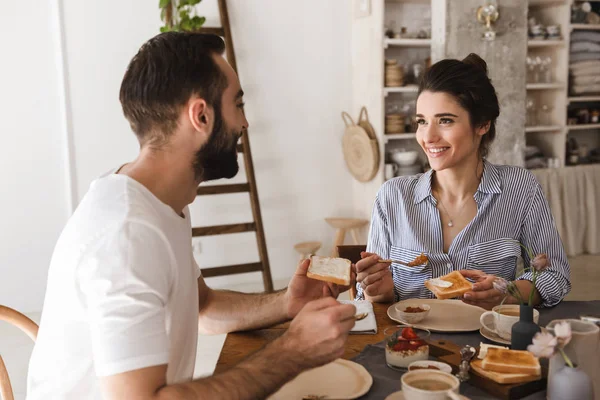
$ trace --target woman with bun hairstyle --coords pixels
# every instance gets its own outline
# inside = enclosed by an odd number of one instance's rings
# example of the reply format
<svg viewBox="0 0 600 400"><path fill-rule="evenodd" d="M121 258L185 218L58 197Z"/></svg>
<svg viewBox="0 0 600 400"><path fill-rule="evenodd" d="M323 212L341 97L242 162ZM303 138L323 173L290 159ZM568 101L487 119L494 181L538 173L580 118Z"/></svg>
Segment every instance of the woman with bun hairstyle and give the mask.
<svg viewBox="0 0 600 400"><path fill-rule="evenodd" d="M417 141L427 156L431 170L423 174L399 177L389 180L380 188L374 203L367 249L357 264L357 297L381 303L416 298L433 298L434 294L423 285L426 279L438 278L456 270L475 283L472 290L462 296L464 302L488 309L501 303L504 296L492 283L499 278L514 282L525 300L534 289L534 305L550 307L559 303L570 290L570 267L546 199L539 184L529 171L519 167L493 164L485 160L496 134L496 120L500 112L498 98L488 75L486 62L474 53L462 60L448 59L439 61L427 70L421 79L416 107ZM527 266L531 261L525 247L535 254L546 254L550 267L536 279L534 288L530 272L517 276L517 260L520 255ZM430 259L425 266L409 267L400 264L379 262L385 260L413 261L422 252ZM504 303L516 302L515 298L509 297Z"/></svg>

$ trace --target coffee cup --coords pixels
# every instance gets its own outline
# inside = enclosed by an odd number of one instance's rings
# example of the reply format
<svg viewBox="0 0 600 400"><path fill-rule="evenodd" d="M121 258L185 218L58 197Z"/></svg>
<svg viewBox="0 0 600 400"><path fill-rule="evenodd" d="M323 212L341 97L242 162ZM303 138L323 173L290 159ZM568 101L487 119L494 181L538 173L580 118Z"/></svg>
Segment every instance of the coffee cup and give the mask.
<svg viewBox="0 0 600 400"><path fill-rule="evenodd" d="M480 318L480 323L487 329L493 332L504 340L511 340L511 335L512 327L520 318L520 305L498 305L493 308L492 311L487 311L482 314ZM537 324L539 319L539 311L534 308L533 313L534 322Z"/></svg>
<svg viewBox="0 0 600 400"><path fill-rule="evenodd" d="M415 370L403 374L401 378L402 392L406 400L445 400L449 398L453 400L460 400L459 391L460 381L454 376L445 372L433 370Z"/></svg>

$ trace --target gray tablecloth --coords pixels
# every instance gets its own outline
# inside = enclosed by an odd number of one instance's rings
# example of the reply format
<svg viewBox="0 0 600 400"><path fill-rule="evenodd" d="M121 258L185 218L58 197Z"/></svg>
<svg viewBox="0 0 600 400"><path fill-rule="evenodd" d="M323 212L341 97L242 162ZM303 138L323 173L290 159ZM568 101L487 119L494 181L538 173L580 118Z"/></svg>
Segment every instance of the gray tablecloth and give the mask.
<svg viewBox="0 0 600 400"><path fill-rule="evenodd" d="M385 363L385 343L381 342L374 345L369 345L357 356L353 360L366 368L373 377L373 384L368 394L360 398L361 400L382 399L394 392L401 390L400 378L403 373L390 369ZM572 301L562 303L553 308L547 309L540 309L539 326L546 326L551 320L569 318L577 318L581 315L600 315L600 301ZM466 345L479 346L480 342L491 343L477 332L469 332L467 333L438 334L432 333L431 338L435 340L447 340L462 346ZM473 400L480 399L494 399L494 397L466 382L461 384L460 393ZM546 399L545 392L539 392L524 398L530 400Z"/></svg>

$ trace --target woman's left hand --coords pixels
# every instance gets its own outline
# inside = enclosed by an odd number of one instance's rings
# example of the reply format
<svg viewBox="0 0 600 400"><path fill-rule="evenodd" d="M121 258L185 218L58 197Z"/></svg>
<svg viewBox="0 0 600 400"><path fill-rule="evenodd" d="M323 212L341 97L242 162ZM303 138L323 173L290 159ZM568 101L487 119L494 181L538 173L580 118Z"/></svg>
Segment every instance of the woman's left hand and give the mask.
<svg viewBox="0 0 600 400"><path fill-rule="evenodd" d="M468 278L474 281L473 290L468 292L463 295L463 302L472 305L478 306L485 309L490 310L495 306L500 304L505 295L501 292L493 287L493 283L497 276L486 274L482 271L478 270L460 270L459 272L466 278Z"/></svg>

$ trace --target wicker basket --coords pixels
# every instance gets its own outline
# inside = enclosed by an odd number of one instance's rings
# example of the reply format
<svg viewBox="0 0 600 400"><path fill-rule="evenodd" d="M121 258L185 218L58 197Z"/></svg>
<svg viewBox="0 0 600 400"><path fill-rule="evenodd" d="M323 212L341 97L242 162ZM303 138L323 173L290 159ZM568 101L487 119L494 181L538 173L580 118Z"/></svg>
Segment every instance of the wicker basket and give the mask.
<svg viewBox="0 0 600 400"><path fill-rule="evenodd" d="M377 173L380 159L378 142L373 128L368 119L367 109L363 107L359 115L358 125L356 124L348 113L342 111L342 117L346 127L344 135L342 139L342 145L344 157L347 167L352 175L360 182L367 182L373 179Z"/></svg>

